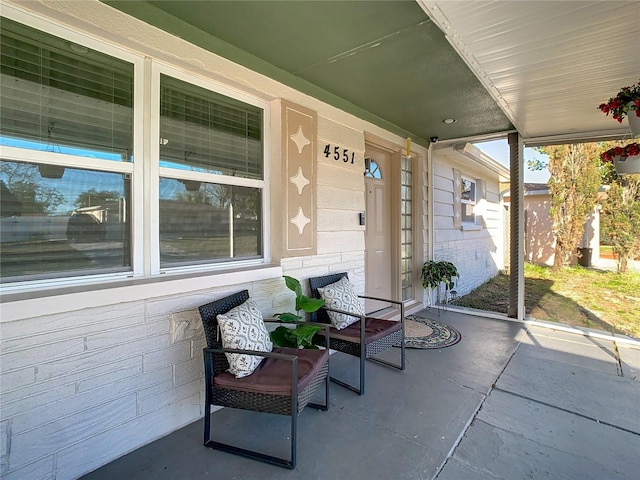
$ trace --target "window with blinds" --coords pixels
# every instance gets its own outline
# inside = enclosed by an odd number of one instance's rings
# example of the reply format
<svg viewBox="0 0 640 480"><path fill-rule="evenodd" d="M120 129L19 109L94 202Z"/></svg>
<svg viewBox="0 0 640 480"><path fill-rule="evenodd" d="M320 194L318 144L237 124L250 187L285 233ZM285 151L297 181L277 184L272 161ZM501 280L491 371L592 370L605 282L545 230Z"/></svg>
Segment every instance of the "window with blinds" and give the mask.
<svg viewBox="0 0 640 480"><path fill-rule="evenodd" d="M0 21L1 37L1 72L0 85L2 100L0 107L0 136L3 145L119 161L131 161L133 152L133 68L132 64L86 47L26 26L3 17Z"/></svg>
<svg viewBox="0 0 640 480"><path fill-rule="evenodd" d="M263 179L263 149L262 134L263 110L257 107L166 75L161 75L160 82L161 97L160 102L160 166L256 179Z"/></svg>
<svg viewBox="0 0 640 480"><path fill-rule="evenodd" d="M0 206L0 271L2 284L47 281L57 278L110 274L127 275L132 270L131 221L133 208L131 204L133 176L133 97L134 67L131 63L2 17L0 21L1 38L0 65L0 142L2 149L0 180L2 196Z"/></svg>
<svg viewBox="0 0 640 480"><path fill-rule="evenodd" d="M0 205L0 278L4 288L38 288L59 280L66 284L101 275L109 278L160 274L170 269L213 268L232 262L255 265L264 261L265 231L265 123L269 104L155 61L144 62L142 56L67 31L62 38L3 17L0 21L1 36L0 105L0 183L2 198ZM148 146L142 141L145 130L159 133L160 143ZM133 94L146 88L152 101L143 103ZM143 127L138 124L143 118L155 123ZM148 87L143 80L149 73L152 80ZM153 230L144 232L144 224Z"/></svg>
<svg viewBox="0 0 640 480"><path fill-rule="evenodd" d="M160 74L160 166L164 167L159 186L159 223L160 267L165 268L261 258L263 249L262 236L263 147L263 109L165 74ZM184 170L201 174L195 178L184 179ZM224 184L211 182L216 178L210 174L226 176Z"/></svg>

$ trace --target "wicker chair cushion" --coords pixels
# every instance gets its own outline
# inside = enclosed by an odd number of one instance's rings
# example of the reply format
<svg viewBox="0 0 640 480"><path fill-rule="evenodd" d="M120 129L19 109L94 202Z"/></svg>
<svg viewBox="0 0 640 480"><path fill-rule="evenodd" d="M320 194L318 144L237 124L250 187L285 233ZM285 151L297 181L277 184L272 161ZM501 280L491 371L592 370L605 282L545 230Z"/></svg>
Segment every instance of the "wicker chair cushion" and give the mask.
<svg viewBox="0 0 640 480"><path fill-rule="evenodd" d="M216 376L214 380L214 386L227 389L275 395L291 395L292 387L291 363L289 361L270 358L266 358L256 369L252 375L238 379L226 372ZM317 375L329 358L328 350L321 350L286 348L275 347L272 351L298 356L298 393L305 389Z"/></svg>
<svg viewBox="0 0 640 480"><path fill-rule="evenodd" d="M233 308L224 314L218 314L216 318L220 327L223 347L241 349L270 352L273 347L269 334L265 326L262 315L254 300L250 299L240 305ZM237 378L241 378L252 374L265 357L259 356L229 353L225 353L229 364L229 372Z"/></svg>
<svg viewBox="0 0 640 480"><path fill-rule="evenodd" d="M364 308L346 275L336 282L324 287L318 288L318 292L325 301L327 307L354 313L360 315L364 315ZM332 325L339 331L358 321L358 317L330 311L327 311Z"/></svg>
<svg viewBox="0 0 640 480"><path fill-rule="evenodd" d="M387 336L402 329L402 324L398 321L385 320L374 318L365 318L365 344L369 344ZM360 343L360 323L358 322L338 331L330 327L331 338L342 340L354 343Z"/></svg>

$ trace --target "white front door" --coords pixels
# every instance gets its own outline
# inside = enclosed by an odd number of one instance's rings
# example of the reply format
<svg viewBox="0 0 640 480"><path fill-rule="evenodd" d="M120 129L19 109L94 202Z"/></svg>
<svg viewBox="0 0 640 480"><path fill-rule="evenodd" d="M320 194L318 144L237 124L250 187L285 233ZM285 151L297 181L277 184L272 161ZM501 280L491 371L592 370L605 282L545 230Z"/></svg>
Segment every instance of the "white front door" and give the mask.
<svg viewBox="0 0 640 480"><path fill-rule="evenodd" d="M365 233L365 289L367 295L385 298L392 298L392 291L391 232L389 181L390 175L391 155L385 152L368 147L365 156L366 224ZM388 305L377 302L367 301L366 308L367 312L375 311Z"/></svg>

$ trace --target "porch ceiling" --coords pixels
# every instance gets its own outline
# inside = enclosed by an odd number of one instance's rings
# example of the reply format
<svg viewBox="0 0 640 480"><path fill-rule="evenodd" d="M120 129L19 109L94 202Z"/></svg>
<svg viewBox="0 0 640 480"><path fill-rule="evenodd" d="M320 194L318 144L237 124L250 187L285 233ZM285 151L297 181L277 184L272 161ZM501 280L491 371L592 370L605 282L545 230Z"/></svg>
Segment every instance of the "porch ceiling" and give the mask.
<svg viewBox="0 0 640 480"><path fill-rule="evenodd" d="M517 128L528 144L562 140L629 136L627 123L619 124L595 108L625 85L635 83L640 75L640 2L510 1L244 1L138 1L104 0L108 4L146 22L401 135L426 145L428 137L437 136L443 140L495 135ZM456 122L446 126L444 118L454 118Z"/></svg>

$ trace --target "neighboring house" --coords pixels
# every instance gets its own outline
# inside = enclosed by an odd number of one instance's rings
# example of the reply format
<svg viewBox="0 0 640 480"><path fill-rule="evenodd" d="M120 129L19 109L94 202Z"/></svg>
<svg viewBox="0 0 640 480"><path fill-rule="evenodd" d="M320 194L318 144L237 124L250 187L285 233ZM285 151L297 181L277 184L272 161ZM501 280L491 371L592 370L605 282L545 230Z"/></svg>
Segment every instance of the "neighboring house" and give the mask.
<svg viewBox="0 0 640 480"><path fill-rule="evenodd" d="M460 268L459 293L465 293L494 275L503 265L503 215L497 186L509 172L472 148L434 150L416 144L408 151L406 139L95 1L80 2L2 2L2 139L2 202L2 266L0 474L5 480L24 478L74 478L203 417L203 329L196 307L232 292L248 289L266 316L291 309L293 297L281 278L284 274L302 278L347 270L358 291L403 300L408 313L426 305L419 269L427 258L450 259Z"/></svg>
<svg viewBox="0 0 640 480"><path fill-rule="evenodd" d="M506 216L501 201L500 183L509 182L509 170L471 144L467 144L459 148L449 147L441 149L435 147L433 158L433 250L435 259L451 261L458 269L460 276L455 289L458 295L464 295L505 269L506 235Z"/></svg>
<svg viewBox="0 0 640 480"><path fill-rule="evenodd" d="M553 266L555 256L555 240L552 229L553 224L550 212L551 202L550 190L546 184L524 183L525 243L525 261L534 264ZM578 245L578 249L584 249L584 255L591 254L590 263L598 262L599 256L599 210L597 206L584 224L584 234ZM587 262L587 257L582 257L579 261L577 251L572 263ZM504 202L508 206L510 197L508 190L504 195Z"/></svg>

